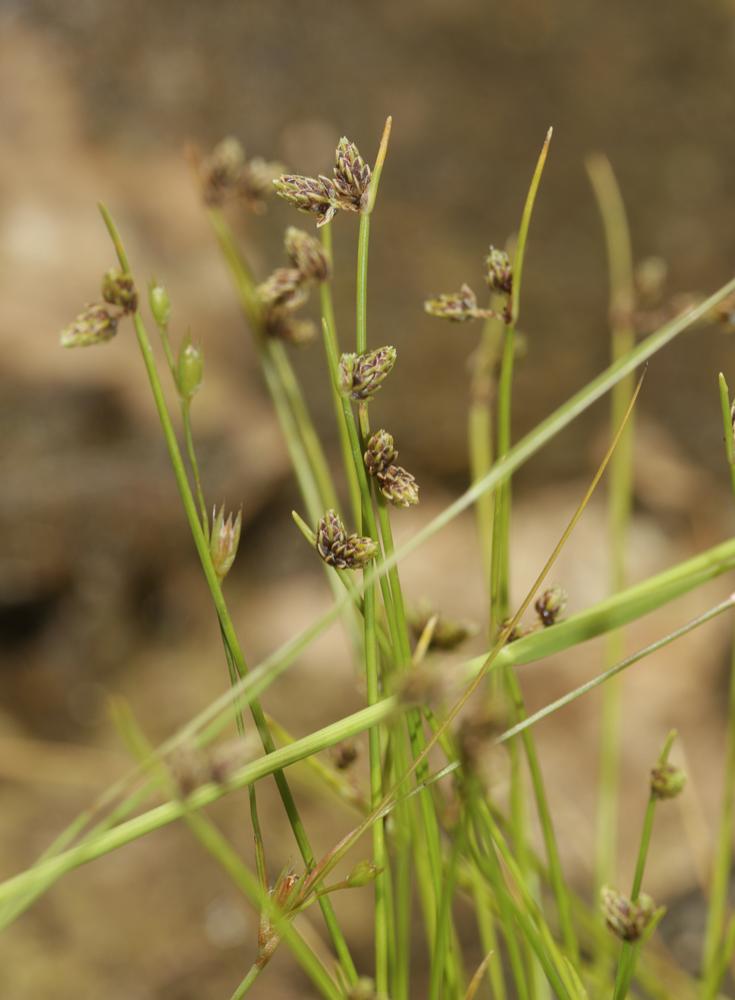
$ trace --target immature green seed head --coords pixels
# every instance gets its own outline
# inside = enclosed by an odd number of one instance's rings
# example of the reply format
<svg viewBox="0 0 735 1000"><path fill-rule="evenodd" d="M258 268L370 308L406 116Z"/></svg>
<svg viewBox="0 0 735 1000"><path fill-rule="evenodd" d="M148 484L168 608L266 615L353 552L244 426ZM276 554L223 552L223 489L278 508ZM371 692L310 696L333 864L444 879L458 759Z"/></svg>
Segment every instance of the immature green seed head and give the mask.
<svg viewBox="0 0 735 1000"><path fill-rule="evenodd" d="M238 511L235 520L230 512L225 520L224 504L217 512L213 512L212 528L210 538L210 553L215 571L220 581L224 579L233 565L238 549L242 523L242 510Z"/></svg>
<svg viewBox="0 0 735 1000"><path fill-rule="evenodd" d="M110 269L105 273L102 283L102 297L108 303L122 309L124 313L131 313L136 310L138 301L137 293L132 276L117 269Z"/></svg>
<svg viewBox="0 0 735 1000"><path fill-rule="evenodd" d="M166 328L170 320L171 312L171 302L166 288L156 282L151 282L149 289L149 306L155 322L160 328Z"/></svg>
<svg viewBox="0 0 735 1000"><path fill-rule="evenodd" d="M377 474L377 478L381 494L393 505L399 507L409 507L419 503L419 487L414 476L400 466L390 465L383 471Z"/></svg>
<svg viewBox="0 0 735 1000"><path fill-rule="evenodd" d="M347 876L346 883L350 888L362 887L375 880L383 869L368 860L364 860L357 863L350 874Z"/></svg>
<svg viewBox="0 0 735 1000"><path fill-rule="evenodd" d="M294 267L301 275L303 280L307 281L322 282L327 280L330 274L330 268L328 259L320 242L312 236L305 232L294 227L289 227L286 231L284 243L286 252Z"/></svg>
<svg viewBox="0 0 735 1000"><path fill-rule="evenodd" d="M176 381L179 394L183 400L189 403L202 384L204 360L202 348L192 342L189 336L182 342L178 355L176 370Z"/></svg>
<svg viewBox="0 0 735 1000"><path fill-rule="evenodd" d="M604 887L601 891L601 909L607 925L614 934L622 940L630 942L638 940L654 916L655 910L655 904L652 898L646 894L641 893L636 902L632 902L628 897L608 887Z"/></svg>
<svg viewBox="0 0 735 1000"><path fill-rule="evenodd" d="M491 245L485 260L487 284L492 291L509 296L512 291L512 267L509 256L506 252Z"/></svg>
<svg viewBox="0 0 735 1000"><path fill-rule="evenodd" d="M382 473L397 459L398 453L394 445L394 437L384 429L380 429L373 434L368 441L366 450L364 454L364 460L368 473L374 477Z"/></svg>
<svg viewBox="0 0 735 1000"><path fill-rule="evenodd" d="M361 355L349 354L342 355L339 370L339 383L342 394L357 400L368 400L377 392L395 364L397 357L396 349L391 346L386 346Z"/></svg>
<svg viewBox="0 0 735 1000"><path fill-rule="evenodd" d="M111 313L105 304L90 304L66 327L61 331L60 338L61 346L66 348L91 346L111 340L117 332L118 317Z"/></svg>
<svg viewBox="0 0 735 1000"><path fill-rule="evenodd" d="M667 763L653 768L651 772L651 795L657 799L673 799L681 793L686 783L686 774L682 769Z"/></svg>

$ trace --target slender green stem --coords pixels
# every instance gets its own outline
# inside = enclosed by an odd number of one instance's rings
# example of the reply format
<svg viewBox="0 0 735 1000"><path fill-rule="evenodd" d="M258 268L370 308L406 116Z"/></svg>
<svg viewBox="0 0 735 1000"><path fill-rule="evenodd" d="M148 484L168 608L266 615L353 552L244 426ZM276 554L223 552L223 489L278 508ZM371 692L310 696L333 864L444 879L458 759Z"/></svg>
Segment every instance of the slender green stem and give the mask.
<svg viewBox="0 0 735 1000"><path fill-rule="evenodd" d="M650 845L657 802L658 801L651 788L644 818L631 893L631 902L635 904L640 896L647 857ZM638 948L633 943L625 941L622 947L615 982L613 1000L625 1000L634 971ZM657 762L659 768L666 765L672 745L677 735L675 731L671 731L667 736Z"/></svg>
<svg viewBox="0 0 735 1000"><path fill-rule="evenodd" d="M464 823L460 823L459 828L454 831L448 860L443 873L441 892L439 903L434 947L431 958L429 985L429 1000L440 1000L447 995L444 991L445 985L448 993L451 989L451 983L445 979L446 959L451 949L450 929L452 925L451 912L458 873L460 857L465 845L465 832Z"/></svg>
<svg viewBox="0 0 735 1000"><path fill-rule="evenodd" d="M201 525L170 416L165 401L150 342L140 314L136 312L134 316L136 335L148 376L186 516L220 623L239 677L247 673L247 665L234 629ZM305 864L309 867L314 861L313 853L289 786L282 771L275 771L274 777L287 815ZM343 969L353 983L357 979L357 973L330 901L323 898L320 903L325 921ZM264 750L270 754L275 748L262 708L257 700L252 700L250 707ZM131 273L115 224L104 206L100 206L101 213L118 253L121 266L126 273Z"/></svg>
<svg viewBox="0 0 735 1000"><path fill-rule="evenodd" d="M191 421L190 404L189 400L181 400L182 422L184 433L185 446L194 481L196 498L198 503L203 533L209 540L209 522L208 513L203 491L199 467L194 444Z"/></svg>
<svg viewBox="0 0 735 1000"><path fill-rule="evenodd" d="M361 504L359 486L355 469L352 460L349 436L343 417L342 403L338 389L330 376L329 380L342 454L344 472L347 484L353 523L359 522ZM332 338L332 350L338 358L340 353L338 342L336 322L332 295L331 280L320 283L320 293L324 335ZM331 222L321 227L321 239L323 248L332 269L334 265L333 260L332 231Z"/></svg>
<svg viewBox="0 0 735 1000"><path fill-rule="evenodd" d="M262 970L260 965L254 963L250 968L248 972L231 996L230 1000L241 1000L247 993L255 982Z"/></svg>
<svg viewBox="0 0 735 1000"><path fill-rule="evenodd" d="M725 950L723 941L728 904L729 887L732 864L732 843L735 824L735 632L732 642L724 775L721 807L712 866L702 964L702 1000L714 1000L722 977L723 969L719 954ZM718 381L726 459L730 473L732 489L735 497L735 450L733 438L730 392L723 373L719 373Z"/></svg>
<svg viewBox="0 0 735 1000"><path fill-rule="evenodd" d="M614 364L628 354L635 345L635 333L632 322L635 295L631 241L623 199L610 163L603 155L588 159L587 168L602 219L607 251L610 289L609 302L609 317L611 332L611 359ZM600 766L595 873L597 892L614 878L617 837L619 785L619 735L621 708L621 690L619 681L614 680L605 686L603 694L600 747ZM611 593L622 590L626 582L626 554L633 495L632 471L634 424L631 420L611 464L608 491L608 526L610 562L609 584ZM616 427L632 395L634 385L632 373L614 387L611 394L611 425ZM623 638L621 632L611 632L606 645L606 666L610 667L624 656Z"/></svg>

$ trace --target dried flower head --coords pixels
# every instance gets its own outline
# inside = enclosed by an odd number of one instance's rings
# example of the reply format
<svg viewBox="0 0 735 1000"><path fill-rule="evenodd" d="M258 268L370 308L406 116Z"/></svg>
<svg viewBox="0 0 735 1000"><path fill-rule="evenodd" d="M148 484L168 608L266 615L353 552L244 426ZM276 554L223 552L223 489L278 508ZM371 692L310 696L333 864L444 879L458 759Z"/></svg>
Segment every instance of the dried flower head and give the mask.
<svg viewBox="0 0 735 1000"><path fill-rule="evenodd" d="M392 504L399 507L408 507L419 503L419 487L414 476L399 466L390 465L376 476L381 494Z"/></svg>
<svg viewBox="0 0 735 1000"><path fill-rule="evenodd" d="M642 892L635 903L622 894L608 887L603 887L601 891L601 904L602 912L608 927L616 936L625 941L632 942L638 940L653 918L655 911L655 904L651 897Z"/></svg>
<svg viewBox="0 0 735 1000"><path fill-rule="evenodd" d="M506 252L491 245L485 259L486 271L486 280L490 289L494 292L508 296L512 293L512 266L509 256Z"/></svg>
<svg viewBox="0 0 735 1000"><path fill-rule="evenodd" d="M536 601L534 606L543 626L548 627L555 624L563 613L567 603L567 596L565 591L558 587L554 587L548 589L542 593Z"/></svg>
<svg viewBox="0 0 735 1000"><path fill-rule="evenodd" d="M651 772L651 781L650 788L652 796L657 799L673 799L681 793L686 783L686 773L680 768L668 763L655 766Z"/></svg>
<svg viewBox="0 0 735 1000"><path fill-rule="evenodd" d="M395 448L393 436L382 428L373 434L368 441L366 450L364 454L364 460L368 473L373 476L377 476L385 471L390 464L394 463L399 453Z"/></svg>
<svg viewBox="0 0 735 1000"><path fill-rule="evenodd" d="M259 741L252 736L240 736L212 748L208 755L208 779L216 784L223 784L230 780L235 773L258 756Z"/></svg>
<svg viewBox="0 0 735 1000"><path fill-rule="evenodd" d="M69 348L90 346L111 340L117 332L118 317L111 313L107 306L102 304L90 304L85 307L75 320L62 330L60 336L61 346Z"/></svg>
<svg viewBox="0 0 735 1000"><path fill-rule="evenodd" d="M343 395L348 396L356 400L368 400L378 391L382 383L393 368L397 357L396 349L391 346L385 346L361 355L353 354L343 354L340 360L339 372L340 376L340 389Z"/></svg>
<svg viewBox="0 0 735 1000"><path fill-rule="evenodd" d="M330 265L321 243L311 235L294 227L289 227L286 231L284 243L286 252L294 267L301 275L302 279L306 281L322 282L327 280L330 274Z"/></svg>
<svg viewBox="0 0 735 1000"><path fill-rule="evenodd" d="M302 276L299 270L295 268L278 268L263 282L257 286L256 293L261 304L267 308L278 306L287 306L292 310L300 307L307 300L308 294L302 287Z"/></svg>
<svg viewBox="0 0 735 1000"><path fill-rule="evenodd" d="M308 319L301 319L294 317L290 308L277 308L269 311L265 320L265 331L270 336L298 346L306 344L314 340L318 331L315 323Z"/></svg>
<svg viewBox="0 0 735 1000"><path fill-rule="evenodd" d="M136 290L132 275L116 269L110 269L105 273L102 283L102 297L107 303L120 308L125 313L132 313L137 309L138 299Z"/></svg>
<svg viewBox="0 0 735 1000"><path fill-rule="evenodd" d="M242 510L239 510L234 520L231 511L226 518L223 504L218 511L213 511L212 526L210 538L210 553L215 571L220 581L224 579L233 565L238 549L242 523Z"/></svg>
<svg viewBox="0 0 735 1000"><path fill-rule="evenodd" d="M332 749L332 756L335 767L339 770L347 770L354 764L358 756L358 748L354 740L345 740L335 745Z"/></svg>
<svg viewBox="0 0 735 1000"><path fill-rule="evenodd" d="M320 176L316 178L312 178L301 175L284 174L273 181L274 188L278 195L293 205L300 211L317 215L317 227L324 225L332 219L339 205L338 197L334 182L326 177Z"/></svg>
<svg viewBox="0 0 735 1000"><path fill-rule="evenodd" d="M292 869L285 869L279 876L275 884L270 891L271 898L283 915L288 913L297 905L302 878L296 875ZM267 964L278 946L280 939L278 932L265 911L263 911L260 920L258 936L258 954L255 962L261 969Z"/></svg>
<svg viewBox="0 0 735 1000"><path fill-rule="evenodd" d="M358 569L364 567L377 553L377 544L373 539L355 534L348 535L342 521L334 510L328 510L318 524L316 534L316 547L319 554L326 563L338 569Z"/></svg>
<svg viewBox="0 0 735 1000"><path fill-rule="evenodd" d="M436 620L428 648L447 651L453 650L469 638L477 634L478 628L472 623L450 619L438 613L426 602L422 602L419 606L410 612L408 618L411 630L416 640L420 639L429 622L432 618Z"/></svg>
<svg viewBox="0 0 735 1000"><path fill-rule="evenodd" d="M206 754L196 746L189 744L184 744L171 753L168 762L169 768L177 790L181 798L186 798L197 788L209 780L209 770Z"/></svg>
<svg viewBox="0 0 735 1000"><path fill-rule="evenodd" d="M357 146L344 136L339 141L335 154L334 183L339 199L339 207L355 211L360 211L364 204L371 176L371 171L369 166L360 155Z"/></svg>
<svg viewBox="0 0 735 1000"><path fill-rule="evenodd" d="M273 194L273 181L284 172L283 165L277 162L267 161L260 157L254 157L246 162L242 168L235 187L236 193L244 202L247 207L256 214L263 214L267 206L267 201Z"/></svg>
<svg viewBox="0 0 735 1000"><path fill-rule="evenodd" d="M461 322L481 318L487 318L495 315L492 310L478 308L476 295L467 284L463 284L458 292L445 293L425 301L424 306L426 312L434 317L446 319L455 322Z"/></svg>
<svg viewBox="0 0 735 1000"><path fill-rule="evenodd" d="M198 169L204 202L210 205L219 205L237 189L245 163L245 154L241 143L235 137L229 136L219 141L205 158L199 158Z"/></svg>
<svg viewBox="0 0 735 1000"><path fill-rule="evenodd" d="M654 304L662 299L668 273L668 265L663 258L656 256L651 256L643 259L636 265L634 274L635 284L638 294L647 304Z"/></svg>

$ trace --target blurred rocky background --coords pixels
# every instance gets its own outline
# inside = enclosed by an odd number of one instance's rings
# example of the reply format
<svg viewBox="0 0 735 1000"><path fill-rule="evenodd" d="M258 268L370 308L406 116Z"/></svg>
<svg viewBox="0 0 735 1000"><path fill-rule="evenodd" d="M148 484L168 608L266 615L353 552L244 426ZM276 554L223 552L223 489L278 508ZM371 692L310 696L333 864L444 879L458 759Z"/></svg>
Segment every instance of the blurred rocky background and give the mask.
<svg viewBox="0 0 735 1000"><path fill-rule="evenodd" d="M484 251L513 234L545 129L556 129L530 238L521 322L529 350L518 370L513 432L522 434L604 366L608 356L606 263L600 223L583 163L591 151L609 155L625 195L637 258L658 255L669 264L669 293L713 291L735 271L732 97L735 80L735 4L692 4L451 0L375 0L370 4L146 0L0 0L0 735L0 853L3 877L30 863L61 828L128 764L106 713L110 694L127 696L151 739L163 739L220 693L226 683L216 626L185 526L132 332L125 326L113 344L87 351L61 352L57 332L92 298L113 256L95 205L104 200L118 220L140 282L154 274L171 292L175 337L190 329L206 350L206 381L194 413L208 499L244 507L244 538L228 587L245 650L253 663L311 621L330 602L317 565L289 519L298 496L246 329L182 150L191 141L207 149L227 133L240 137L248 153L279 160L298 173L329 172L336 138L347 133L372 160L386 113L394 116L393 137L374 222L370 257L369 340L398 346L400 362L375 407L376 418L395 432L403 458L422 483L422 506L396 517L405 539L468 483L465 435L468 365L479 331L433 321L421 310L424 297L468 282L480 290ZM15 1000L53 996L60 1000L200 1000L228 996L252 958L258 922L218 871L177 827L69 876L0 939L0 995ZM636 668L625 684L624 802L620 834L625 882L638 836L649 765L667 729L678 727L692 780L680 813L672 807L657 829L650 888L663 902L696 901L672 927L671 950L696 965L697 899L719 796L729 624L721 621ZM717 371L733 374L733 341L711 326L687 334L652 361L640 403L631 579L641 578L726 537L732 524L716 388ZM607 406L599 403L517 475L512 574L518 594L531 581L585 487L606 433ZM584 890L592 856L598 700L592 696L538 730L567 865ZM308 650L268 697L266 706L297 734L360 706L361 689L338 632ZM451 614L483 622L484 605L472 518L467 516L407 562L403 574L412 600L426 597ZM576 610L605 593L605 514L601 497L592 504L555 573ZM278 203L264 217L230 215L258 276L281 264L284 226L311 222ZM601 669L602 649L594 646L524 671L529 706L537 707ZM336 220L336 297L343 344L352 324L356 217ZM337 455L320 347L293 352L330 455ZM630 649L662 635L727 592L724 580L630 629ZM326 850L353 817L300 784L317 849ZM253 995L273 1000L311 995L282 948ZM270 862L276 871L294 857L279 805L265 797ZM239 847L251 850L242 801L216 811ZM362 908L340 900L362 960L371 961Z"/></svg>

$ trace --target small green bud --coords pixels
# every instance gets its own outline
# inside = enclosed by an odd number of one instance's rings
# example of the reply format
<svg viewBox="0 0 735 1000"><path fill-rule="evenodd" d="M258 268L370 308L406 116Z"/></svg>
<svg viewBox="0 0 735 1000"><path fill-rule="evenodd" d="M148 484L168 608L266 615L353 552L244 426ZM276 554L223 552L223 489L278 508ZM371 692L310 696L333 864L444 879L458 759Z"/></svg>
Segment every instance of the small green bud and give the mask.
<svg viewBox="0 0 735 1000"><path fill-rule="evenodd" d="M217 512L213 512L213 520L210 541L210 553L214 567L220 582L226 577L234 562L237 553L240 537L242 521L242 509L233 520L231 512L225 521L223 504Z"/></svg>
<svg viewBox="0 0 735 1000"><path fill-rule="evenodd" d="M419 503L419 487L414 476L402 467L394 465L390 465L383 471L377 474L377 480L381 494L393 505L399 507L408 507Z"/></svg>
<svg viewBox="0 0 735 1000"><path fill-rule="evenodd" d="M356 400L369 400L380 388L382 383L394 367L397 357L396 349L392 346L386 346L361 355L351 354L342 355L339 368L339 381L341 393Z"/></svg>
<svg viewBox="0 0 735 1000"><path fill-rule="evenodd" d="M119 307L126 313L133 313L137 308L138 298L132 275L111 268L105 273L102 283L102 296L107 303Z"/></svg>
<svg viewBox="0 0 735 1000"><path fill-rule="evenodd" d="M351 888L355 888L364 886L375 880L383 869L368 860L364 860L357 863L345 881L346 885Z"/></svg>
<svg viewBox="0 0 735 1000"><path fill-rule="evenodd" d="M75 320L61 331L60 338L61 346L66 348L91 346L111 340L117 332L118 318L110 313L106 306L101 304L92 304L85 307Z"/></svg>
<svg viewBox="0 0 735 1000"><path fill-rule="evenodd" d="M566 592L561 588L555 587L545 590L536 601L534 607L544 627L548 627L554 625L563 613L567 603L567 597Z"/></svg>
<svg viewBox="0 0 735 1000"><path fill-rule="evenodd" d="M154 320L158 327L165 328L168 326L171 314L171 302L166 288L158 283L152 282L149 287L149 306Z"/></svg>
<svg viewBox="0 0 735 1000"><path fill-rule="evenodd" d="M641 893L636 902L631 901L628 897L608 887L604 887L601 891L601 908L608 928L621 940L632 942L638 940L655 915L655 904L652 898L645 893Z"/></svg>
<svg viewBox="0 0 735 1000"><path fill-rule="evenodd" d="M657 799L673 799L681 793L686 783L686 776L685 771L669 763L655 766L651 772L651 795Z"/></svg>
<svg viewBox="0 0 735 1000"><path fill-rule="evenodd" d="M179 393L182 399L189 403L200 387L203 380L204 357L201 347L192 343L189 336L183 341L179 350L176 369L176 382Z"/></svg>

